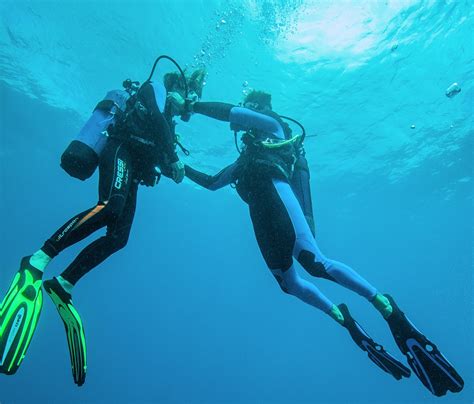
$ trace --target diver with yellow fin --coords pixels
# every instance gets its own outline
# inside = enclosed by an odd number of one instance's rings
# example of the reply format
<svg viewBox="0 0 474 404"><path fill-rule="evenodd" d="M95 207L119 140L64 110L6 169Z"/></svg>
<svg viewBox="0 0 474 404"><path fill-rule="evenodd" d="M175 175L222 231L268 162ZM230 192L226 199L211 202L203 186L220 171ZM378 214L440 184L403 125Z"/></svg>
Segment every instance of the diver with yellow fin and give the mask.
<svg viewBox="0 0 474 404"><path fill-rule="evenodd" d="M74 381L79 386L84 384L87 367L87 357L86 342L82 320L72 301L72 289L82 277L110 256L126 246L135 214L139 184L152 187L158 183L162 174L179 183L184 179L184 166L176 152L176 146L181 146L176 135L174 117L180 115L173 109L174 103L170 101L174 94L196 100L200 98L204 84L205 70L199 69L188 78L174 60L168 56L162 55L156 59L149 77L143 84L129 80L123 81L124 90L110 90L104 99L98 103L90 118L62 155L61 165L71 176L83 180L89 178L99 167L99 202L90 208L75 215L57 230L52 235L36 253L21 260L21 265L0 307L0 373L14 374L22 363L31 341L40 316L43 301L42 284L43 272L52 259L67 248L84 239L101 228L106 228L106 234L90 243L59 276L44 282L44 289L56 307L65 327ZM160 59L168 59L176 65L180 73L168 73L164 84L150 80ZM185 121L188 117L184 113L181 118Z"/></svg>

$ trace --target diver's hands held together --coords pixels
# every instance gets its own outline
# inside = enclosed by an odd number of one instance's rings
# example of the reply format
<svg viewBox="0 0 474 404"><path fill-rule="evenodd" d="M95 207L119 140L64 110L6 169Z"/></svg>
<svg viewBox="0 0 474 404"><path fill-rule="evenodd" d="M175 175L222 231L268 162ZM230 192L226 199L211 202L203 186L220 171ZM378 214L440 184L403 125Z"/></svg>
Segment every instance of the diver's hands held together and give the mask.
<svg viewBox="0 0 474 404"><path fill-rule="evenodd" d="M148 187L152 187L156 185L157 185L160 180L161 176L161 174L157 168L158 167L154 167L146 173L142 175L142 178L140 182L140 185L144 185Z"/></svg>
<svg viewBox="0 0 474 404"><path fill-rule="evenodd" d="M142 174L142 177L140 181L140 185L151 187L157 185L160 180L162 174L172 179L174 182L179 183L183 181L185 174L185 164L179 160L169 165L169 169L162 172L159 171L158 167L154 167L147 172Z"/></svg>
<svg viewBox="0 0 474 404"><path fill-rule="evenodd" d="M189 121L193 110L193 104L199 100L198 96L193 90L188 94L188 98L184 98L180 93L176 92L168 92L167 99L168 107L170 111L173 116L181 116L182 121Z"/></svg>
<svg viewBox="0 0 474 404"><path fill-rule="evenodd" d="M168 108L169 108L172 115L175 116L183 114L185 111L185 99L177 92L169 92L167 96L167 100Z"/></svg>
<svg viewBox="0 0 474 404"><path fill-rule="evenodd" d="M172 168L171 177L176 183L179 183L183 181L185 174L185 167L183 162L179 160L171 164L171 170Z"/></svg>

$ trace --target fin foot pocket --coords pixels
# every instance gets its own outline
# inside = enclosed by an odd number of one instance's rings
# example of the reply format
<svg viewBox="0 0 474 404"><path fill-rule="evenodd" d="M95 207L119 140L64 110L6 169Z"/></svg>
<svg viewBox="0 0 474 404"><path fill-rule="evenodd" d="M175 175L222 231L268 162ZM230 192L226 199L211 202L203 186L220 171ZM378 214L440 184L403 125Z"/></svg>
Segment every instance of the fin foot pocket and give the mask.
<svg viewBox="0 0 474 404"><path fill-rule="evenodd" d="M57 310L63 322L65 328L70 358L72 372L74 381L78 386L82 386L85 381L87 366L87 357L86 342L83 324L80 316L73 304L71 295L64 290L56 278L44 282L44 287L46 292L51 299Z"/></svg>
<svg viewBox="0 0 474 404"><path fill-rule="evenodd" d="M369 359L385 372L393 376L396 380L400 380L404 377L408 378L411 374L410 370L383 348L383 346L375 342L360 325L352 317L346 305L345 304L341 304L338 306L344 317L344 326L349 332L354 341L363 351L367 352Z"/></svg>
<svg viewBox="0 0 474 404"><path fill-rule="evenodd" d="M406 357L409 365L422 383L434 396L443 396L449 391L454 393L459 392L463 389L464 382L453 366L439 350L436 345L423 335L398 307L393 298L389 295L385 295L390 302L393 308L393 312L387 319L390 329L397 344L400 350Z"/></svg>

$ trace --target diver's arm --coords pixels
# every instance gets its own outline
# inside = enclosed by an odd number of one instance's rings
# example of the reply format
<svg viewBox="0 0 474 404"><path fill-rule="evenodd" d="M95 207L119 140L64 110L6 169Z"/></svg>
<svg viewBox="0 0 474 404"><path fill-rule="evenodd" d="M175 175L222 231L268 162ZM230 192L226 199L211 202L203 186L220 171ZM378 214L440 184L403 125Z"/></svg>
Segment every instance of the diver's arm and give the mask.
<svg viewBox="0 0 474 404"><path fill-rule="evenodd" d="M277 119L278 115L271 111L263 113L244 107L233 107L230 113L229 121L230 121L232 130L244 130L255 129L267 133L272 134L276 137L281 139L285 138L283 127Z"/></svg>
<svg viewBox="0 0 474 404"><path fill-rule="evenodd" d="M217 102L195 102L192 106L192 112L201 114L219 120L229 122L230 118L231 111L235 106L232 104Z"/></svg>
<svg viewBox="0 0 474 404"><path fill-rule="evenodd" d="M237 162L226 167L214 176L209 175L194 169L186 164L185 167L185 174L190 180L207 189L212 190L216 190L221 188L234 182L236 178Z"/></svg>
<svg viewBox="0 0 474 404"><path fill-rule="evenodd" d="M236 106L231 104L216 102L197 102L192 105L192 112L201 114L223 121L230 122L232 130L237 131L255 129L275 135L275 137L283 139L285 138L284 132L282 127L278 120L269 113L261 113L248 108Z"/></svg>

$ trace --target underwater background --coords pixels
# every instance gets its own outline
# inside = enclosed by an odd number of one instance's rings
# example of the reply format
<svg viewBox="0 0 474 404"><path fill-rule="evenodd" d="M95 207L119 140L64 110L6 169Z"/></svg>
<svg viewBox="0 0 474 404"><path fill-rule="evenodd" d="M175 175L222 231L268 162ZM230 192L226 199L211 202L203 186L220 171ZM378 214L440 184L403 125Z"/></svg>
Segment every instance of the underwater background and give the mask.
<svg viewBox="0 0 474 404"><path fill-rule="evenodd" d="M474 4L469 0L306 1L302 0L44 1L0 1L0 191L1 249L0 290L3 297L22 257L37 250L53 231L74 214L95 205L97 198L97 174L85 183L69 177L59 166L60 155L108 90L121 87L123 79L146 80L156 56L166 53L188 68L206 67L208 74L202 100L238 103L250 88L272 92L274 110L303 122L309 135L305 145L310 165L318 244L327 256L350 264L381 291L391 293L416 325L432 339L456 367L466 382L463 392L437 399L414 377L398 382L378 369L352 341L346 331L316 309L282 293L260 256L246 207L231 187L213 193L186 181L178 186L164 177L157 188L141 188L130 244L87 275L74 289L74 301L84 321L88 345L88 372L85 385L79 389L73 384L64 329L53 305L46 299L36 334L20 370L13 376L0 375L0 403L216 403L473 403L473 214ZM178 130L191 156L181 156L185 162L212 174L237 158L233 136L227 124L195 115L188 124L179 121ZM384 321L366 300L329 282L312 279L334 303L345 302L365 329L397 357L402 358ZM87 242L69 248L46 269L47 278L60 273ZM462 92L449 99L444 91L456 81ZM164 61L155 73L155 80L175 67Z"/></svg>

